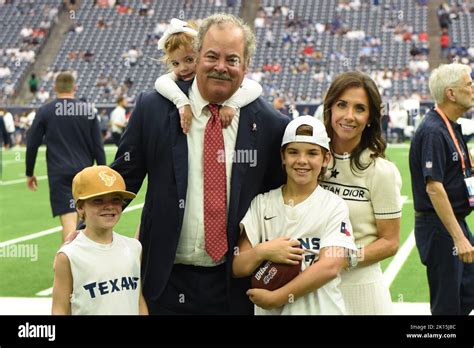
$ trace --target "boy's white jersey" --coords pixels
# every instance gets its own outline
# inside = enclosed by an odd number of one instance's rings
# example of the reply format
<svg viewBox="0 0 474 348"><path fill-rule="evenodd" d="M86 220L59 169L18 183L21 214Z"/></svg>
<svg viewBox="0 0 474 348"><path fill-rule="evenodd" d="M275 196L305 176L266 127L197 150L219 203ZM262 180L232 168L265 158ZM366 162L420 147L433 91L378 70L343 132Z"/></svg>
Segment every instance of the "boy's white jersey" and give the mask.
<svg viewBox="0 0 474 348"><path fill-rule="evenodd" d="M138 240L120 235L113 231L113 241L109 244L101 244L91 240L81 231L75 239L70 243L61 247L58 253L62 252L66 254L70 262L73 281L73 292L71 296L71 314L76 315L139 315L139 296L141 288L140 267L141 245Z"/></svg>
<svg viewBox="0 0 474 348"><path fill-rule="evenodd" d="M332 193L318 186L311 195L302 202L293 207L284 204L281 187L267 193L261 194L254 198L249 209L241 223L241 228L244 227L247 235L253 247L260 243L285 236L300 240L301 248L308 250L304 255L302 266L302 271L318 260L321 248L336 246L352 250L356 250L347 206L344 200ZM273 310L264 310L259 307L255 306L256 315L270 314L274 315L305 314L345 314L345 308L341 293L338 287L340 280L340 275L312 293L288 303L284 306Z"/></svg>

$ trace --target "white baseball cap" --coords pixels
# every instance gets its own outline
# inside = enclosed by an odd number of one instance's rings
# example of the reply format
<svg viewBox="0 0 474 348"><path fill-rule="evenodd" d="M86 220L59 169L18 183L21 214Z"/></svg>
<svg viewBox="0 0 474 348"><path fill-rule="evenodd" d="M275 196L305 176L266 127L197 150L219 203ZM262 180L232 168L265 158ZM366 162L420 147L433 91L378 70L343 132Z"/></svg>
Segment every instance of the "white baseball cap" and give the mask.
<svg viewBox="0 0 474 348"><path fill-rule="evenodd" d="M330 149L329 146L330 139L327 134L326 129L323 123L319 120L312 116L307 115L298 117L290 122L287 126L285 130L281 145L281 147L289 143L296 142L301 142L315 144L320 146L328 150ZM296 135L296 130L303 125L307 125L313 127L313 132L312 136L304 135Z"/></svg>

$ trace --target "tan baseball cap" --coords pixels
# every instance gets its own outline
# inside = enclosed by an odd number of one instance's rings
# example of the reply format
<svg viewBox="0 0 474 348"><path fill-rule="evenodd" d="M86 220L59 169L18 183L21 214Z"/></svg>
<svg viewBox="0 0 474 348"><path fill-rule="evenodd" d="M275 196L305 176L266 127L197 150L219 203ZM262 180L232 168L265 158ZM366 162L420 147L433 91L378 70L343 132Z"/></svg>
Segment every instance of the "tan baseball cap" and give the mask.
<svg viewBox="0 0 474 348"><path fill-rule="evenodd" d="M125 199L132 199L137 196L133 193L126 190L125 182L119 173L107 166L99 165L101 166L93 166L85 168L74 177L72 185L72 189L73 197L75 201L88 199L94 197L111 193L118 193Z"/></svg>

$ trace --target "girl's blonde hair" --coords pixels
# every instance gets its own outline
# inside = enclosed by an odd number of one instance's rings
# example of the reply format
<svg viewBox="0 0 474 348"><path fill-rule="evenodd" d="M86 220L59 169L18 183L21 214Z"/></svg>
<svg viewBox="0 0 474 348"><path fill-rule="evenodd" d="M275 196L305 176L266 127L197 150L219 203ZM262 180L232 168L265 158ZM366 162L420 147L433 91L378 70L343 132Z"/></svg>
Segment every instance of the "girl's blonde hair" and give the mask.
<svg viewBox="0 0 474 348"><path fill-rule="evenodd" d="M193 43L195 36L188 32L181 32L175 33L170 35L166 41L163 48L164 54L161 59L164 63L169 64L169 55L178 49L182 47L187 50L192 50L194 51L193 47ZM197 30L198 27L195 21L188 21L187 26L193 29Z"/></svg>

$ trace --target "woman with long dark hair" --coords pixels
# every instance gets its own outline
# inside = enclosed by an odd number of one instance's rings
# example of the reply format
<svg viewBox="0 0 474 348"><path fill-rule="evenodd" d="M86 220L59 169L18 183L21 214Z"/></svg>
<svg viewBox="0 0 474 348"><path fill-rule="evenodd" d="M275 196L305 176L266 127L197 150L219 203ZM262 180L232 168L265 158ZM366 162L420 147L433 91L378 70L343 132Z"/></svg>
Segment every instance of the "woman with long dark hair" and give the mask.
<svg viewBox="0 0 474 348"><path fill-rule="evenodd" d="M381 121L381 98L375 82L368 76L355 70L338 75L330 86L324 101L324 119L327 132L331 140L331 150L333 157L324 180L321 185L342 197L348 205L356 244L360 251L356 254L348 255L348 265L341 275L342 280L340 285L348 314L390 314L392 310L389 290L385 283L379 262L396 254L399 244L401 208L401 176L395 165L385 159L386 143L382 136Z"/></svg>

